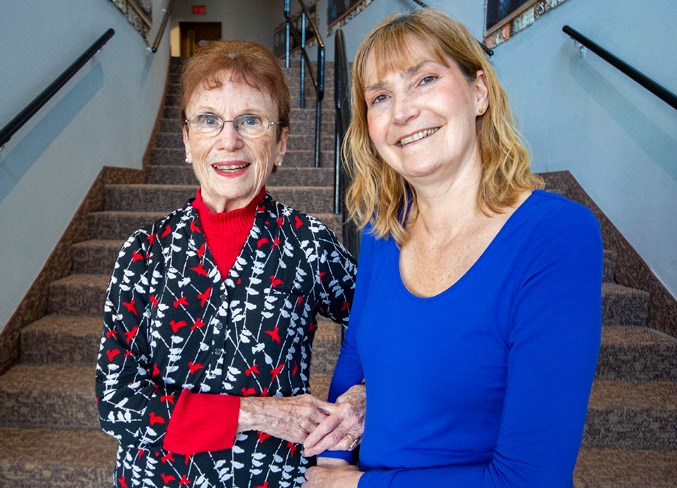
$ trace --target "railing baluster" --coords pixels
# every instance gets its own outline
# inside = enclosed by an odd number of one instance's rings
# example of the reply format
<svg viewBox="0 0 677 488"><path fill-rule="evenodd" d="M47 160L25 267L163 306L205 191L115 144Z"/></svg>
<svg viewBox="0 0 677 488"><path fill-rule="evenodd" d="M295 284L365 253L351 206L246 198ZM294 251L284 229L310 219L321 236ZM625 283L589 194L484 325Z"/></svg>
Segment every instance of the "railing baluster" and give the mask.
<svg viewBox="0 0 677 488"><path fill-rule="evenodd" d="M303 1L297 0L301 8L301 32L291 23L290 0L285 0L284 4L285 26L285 67L289 68L290 62L291 36L294 36L301 48L300 72L300 107L305 108L305 69L306 63L310 66L308 72L316 92L316 121L314 165L319 168L321 132L321 103L324 97L325 53L324 42ZM317 80L313 72L311 62L306 49L306 35L308 27L308 22L318 44L317 73Z"/></svg>

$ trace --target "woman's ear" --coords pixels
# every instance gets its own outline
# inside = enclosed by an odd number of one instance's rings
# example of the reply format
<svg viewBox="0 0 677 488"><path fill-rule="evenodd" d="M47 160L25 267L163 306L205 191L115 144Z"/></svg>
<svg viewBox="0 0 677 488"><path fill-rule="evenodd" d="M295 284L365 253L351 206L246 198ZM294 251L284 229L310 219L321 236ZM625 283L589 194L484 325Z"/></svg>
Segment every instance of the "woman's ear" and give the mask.
<svg viewBox="0 0 677 488"><path fill-rule="evenodd" d="M285 126L281 131L280 137L277 143L278 147L278 151L274 161L274 166L280 166L286 153L287 148L287 144L289 133L289 129Z"/></svg>
<svg viewBox="0 0 677 488"><path fill-rule="evenodd" d="M185 149L186 157L185 159L186 163L191 164L192 162L192 158L189 140L188 131L186 126L184 125L182 130L183 136L183 141Z"/></svg>
<svg viewBox="0 0 677 488"><path fill-rule="evenodd" d="M476 115L483 115L488 108L490 102L489 97L489 90L487 77L483 70L478 70L475 79L473 82L473 86L476 99L475 110L476 108Z"/></svg>

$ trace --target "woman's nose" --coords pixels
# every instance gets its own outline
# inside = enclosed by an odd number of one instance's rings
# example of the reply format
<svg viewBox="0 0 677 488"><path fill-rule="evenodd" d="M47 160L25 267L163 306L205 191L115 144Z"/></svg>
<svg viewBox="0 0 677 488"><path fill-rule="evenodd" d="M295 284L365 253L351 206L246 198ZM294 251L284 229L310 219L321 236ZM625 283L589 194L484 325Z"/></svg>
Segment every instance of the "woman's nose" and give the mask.
<svg viewBox="0 0 677 488"><path fill-rule="evenodd" d="M236 130L232 121L226 121L220 133L216 136L218 139L218 147L229 151L233 151L241 148L244 144L242 137Z"/></svg>
<svg viewBox="0 0 677 488"><path fill-rule="evenodd" d="M415 118L419 111L414 99L406 92L404 93L400 93L393 95L393 121L395 124L402 125L406 123L413 118Z"/></svg>

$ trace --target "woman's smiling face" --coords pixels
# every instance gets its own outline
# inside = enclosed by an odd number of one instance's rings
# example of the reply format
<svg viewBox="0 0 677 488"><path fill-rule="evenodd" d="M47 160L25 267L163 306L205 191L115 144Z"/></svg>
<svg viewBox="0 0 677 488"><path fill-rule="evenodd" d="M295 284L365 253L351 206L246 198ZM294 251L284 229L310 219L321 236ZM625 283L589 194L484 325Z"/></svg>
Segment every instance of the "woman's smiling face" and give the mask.
<svg viewBox="0 0 677 488"><path fill-rule="evenodd" d="M370 137L379 154L385 162L412 184L430 177L436 180L455 174L462 165L475 162L478 155L475 119L487 105L485 75L479 71L475 80L469 80L452 59L447 59L447 65L439 63L420 43L414 42L409 48L408 60L403 61L404 67L379 67L377 60L373 60L366 74L364 95L367 108L367 120Z"/></svg>
<svg viewBox="0 0 677 488"><path fill-rule="evenodd" d="M200 183L203 200L213 212L222 212L244 207L258 194L268 178L274 165L281 162L286 151L288 128L283 128L278 140L278 126L272 124L262 136L256 138L244 137L237 132L231 122L226 122L219 135L203 135L184 125L183 136L187 161L191 164ZM249 85L243 80L233 79L230 72L223 72L219 78L221 85L213 88L200 87L192 95L186 107L187 118L203 113L215 114L227 121L231 121L239 115L248 114L260 115L272 122L276 122L279 115L275 104L269 95Z"/></svg>

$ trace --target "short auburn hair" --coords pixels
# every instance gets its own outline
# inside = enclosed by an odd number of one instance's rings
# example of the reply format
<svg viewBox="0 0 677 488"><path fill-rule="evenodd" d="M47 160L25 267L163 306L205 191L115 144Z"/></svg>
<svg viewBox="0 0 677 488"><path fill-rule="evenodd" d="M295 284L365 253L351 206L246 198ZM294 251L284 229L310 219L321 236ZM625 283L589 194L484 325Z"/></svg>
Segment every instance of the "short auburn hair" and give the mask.
<svg viewBox="0 0 677 488"><path fill-rule="evenodd" d="M185 63L181 78L182 93L181 108L181 119L184 126L187 117L186 108L192 96L199 88L212 89L221 86L221 78L224 71L229 73L234 80L243 81L252 87L270 96L277 108L279 125L277 134L278 140L284 127L289 127L290 95L280 63L270 51L261 45L252 41L234 40L210 41Z"/></svg>

